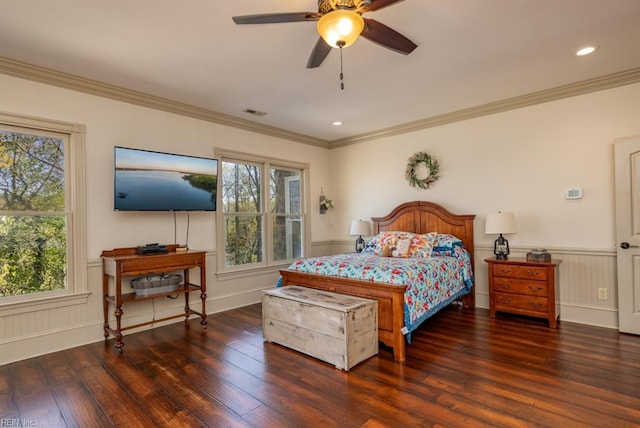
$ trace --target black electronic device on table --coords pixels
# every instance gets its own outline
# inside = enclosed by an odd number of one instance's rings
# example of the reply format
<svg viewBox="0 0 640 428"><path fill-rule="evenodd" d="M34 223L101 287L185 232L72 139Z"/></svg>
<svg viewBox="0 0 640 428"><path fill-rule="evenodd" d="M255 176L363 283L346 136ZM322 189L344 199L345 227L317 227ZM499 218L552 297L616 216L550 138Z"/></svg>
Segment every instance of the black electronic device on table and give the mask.
<svg viewBox="0 0 640 428"><path fill-rule="evenodd" d="M150 243L152 244L147 244L143 246L137 246L136 251L137 254L149 255L150 254L164 254L168 253L168 248L164 245L160 245L157 243Z"/></svg>

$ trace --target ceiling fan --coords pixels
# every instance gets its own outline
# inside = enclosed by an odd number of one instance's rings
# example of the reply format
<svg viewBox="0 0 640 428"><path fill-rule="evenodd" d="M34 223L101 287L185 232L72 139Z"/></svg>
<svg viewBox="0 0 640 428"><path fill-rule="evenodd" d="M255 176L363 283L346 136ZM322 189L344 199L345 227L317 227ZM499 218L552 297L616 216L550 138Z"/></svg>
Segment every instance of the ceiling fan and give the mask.
<svg viewBox="0 0 640 428"><path fill-rule="evenodd" d="M397 3L403 0L318 0L318 12L273 13L238 16L232 18L236 24L264 24L309 21L318 21L317 25L320 36L313 49L307 63L307 68L314 68L319 67L332 49L346 47L353 43L359 35L382 46L399 53L407 55L417 47L415 43L396 31L385 25L372 19L363 18L362 14L366 12L372 12Z"/></svg>

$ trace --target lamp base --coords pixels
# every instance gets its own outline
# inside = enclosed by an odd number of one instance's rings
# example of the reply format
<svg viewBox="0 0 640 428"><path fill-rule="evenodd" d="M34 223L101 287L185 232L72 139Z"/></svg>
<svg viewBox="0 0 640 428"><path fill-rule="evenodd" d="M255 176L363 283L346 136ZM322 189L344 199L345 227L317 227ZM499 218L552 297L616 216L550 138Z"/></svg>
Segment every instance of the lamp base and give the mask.
<svg viewBox="0 0 640 428"><path fill-rule="evenodd" d="M494 243L494 253L497 260L508 260L508 256L510 252L508 240L504 238L501 233Z"/></svg>

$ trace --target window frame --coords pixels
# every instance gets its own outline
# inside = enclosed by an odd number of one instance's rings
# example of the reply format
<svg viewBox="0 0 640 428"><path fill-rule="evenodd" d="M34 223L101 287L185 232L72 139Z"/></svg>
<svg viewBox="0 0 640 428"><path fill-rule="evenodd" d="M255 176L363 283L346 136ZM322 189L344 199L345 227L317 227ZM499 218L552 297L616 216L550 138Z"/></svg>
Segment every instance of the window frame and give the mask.
<svg viewBox="0 0 640 428"><path fill-rule="evenodd" d="M285 196L285 213L275 213L274 216L277 217L284 217L286 226L285 228L286 232L287 245L286 246L288 254L293 246L293 241L291 238L291 233L289 233L292 228L293 221L299 222L303 225L305 224L301 216L291 212L290 207L290 197ZM293 175L289 177L285 177L285 195L290 194L290 183L295 180L299 181L298 186L301 192L302 188L302 180L301 176L294 177ZM290 219L291 217L301 217L297 220ZM304 227L299 227L302 232L304 235ZM286 258L289 260L293 258L292 256ZM302 203L299 210L302 211Z"/></svg>
<svg viewBox="0 0 640 428"><path fill-rule="evenodd" d="M89 294L87 280L86 229L85 141L86 129L84 125L46 119L0 112L0 127L7 129L11 128L37 134L55 134L63 136L68 147L65 147L65 209L64 214L67 220L67 287L62 290L46 291L0 298L0 315L11 315L36 310L43 310L75 304L87 303ZM12 213L12 211L3 211L3 213Z"/></svg>
<svg viewBox="0 0 640 428"><path fill-rule="evenodd" d="M283 213L273 213L269 212L270 192L270 171L272 167L300 171L300 216L302 224L302 256L309 254L310 245L309 196L309 164L227 150L215 149L215 156L218 160L218 195L216 219L217 275L223 277L230 275L240 275L248 273L255 273L260 270L271 271L275 268L287 266L296 259L274 260L273 241L273 218L278 215L282 217ZM248 163L260 166L261 206L260 214L263 222L262 230L263 254L261 262L233 266L227 266L225 262L226 258L226 231L225 227L227 215L223 209L222 196L222 166L224 162ZM236 213L228 213L233 216Z"/></svg>

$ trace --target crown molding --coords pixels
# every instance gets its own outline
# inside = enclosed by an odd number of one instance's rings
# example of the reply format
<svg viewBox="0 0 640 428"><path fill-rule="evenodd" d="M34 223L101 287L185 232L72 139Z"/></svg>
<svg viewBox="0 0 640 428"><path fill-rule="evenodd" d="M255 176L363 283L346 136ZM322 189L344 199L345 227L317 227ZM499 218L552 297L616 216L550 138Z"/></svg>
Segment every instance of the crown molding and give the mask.
<svg viewBox="0 0 640 428"><path fill-rule="evenodd" d="M365 142L377 139L390 137L415 131L444 125L480 117L557 100L640 82L640 68L633 69L566 85L546 90L531 93L452 112L439 115L371 132L331 141L329 145L331 149Z"/></svg>
<svg viewBox="0 0 640 428"><path fill-rule="evenodd" d="M341 139L329 141L243 119L233 116L112 85L5 58L0 57L0 73L12 76L146 107L279 138L323 148L331 149L399 135L420 130L444 125L566 98L640 82L640 68L620 72L519 96L435 116Z"/></svg>
<svg viewBox="0 0 640 428"><path fill-rule="evenodd" d="M195 106L131 90L117 86L60 72L54 70L0 57L0 73L37 82L111 99L215 123L275 137L324 148L330 147L328 141L247 120Z"/></svg>

